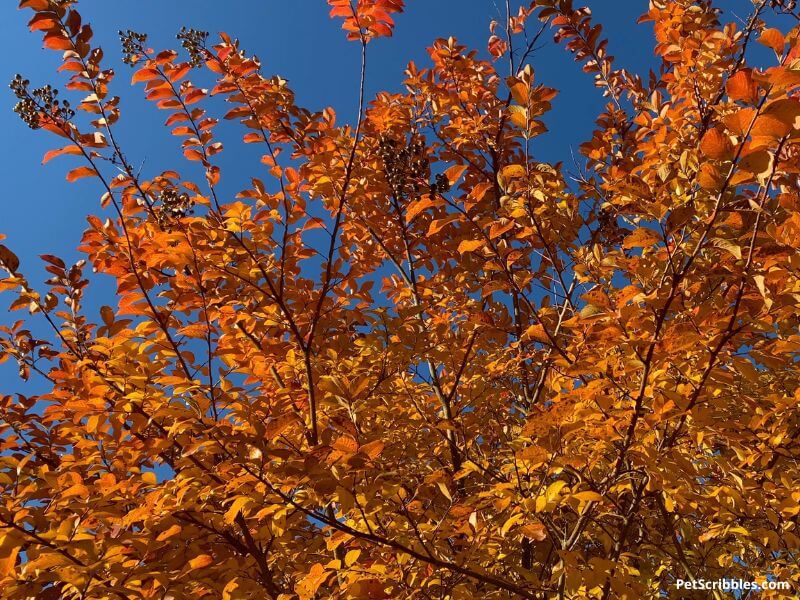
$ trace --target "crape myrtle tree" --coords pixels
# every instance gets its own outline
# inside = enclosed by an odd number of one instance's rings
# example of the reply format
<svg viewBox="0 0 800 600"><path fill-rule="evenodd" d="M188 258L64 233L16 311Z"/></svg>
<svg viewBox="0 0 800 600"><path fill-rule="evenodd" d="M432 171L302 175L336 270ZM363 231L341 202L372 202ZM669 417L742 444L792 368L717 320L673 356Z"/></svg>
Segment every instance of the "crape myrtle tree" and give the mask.
<svg viewBox="0 0 800 600"><path fill-rule="evenodd" d="M77 265L46 254L48 282L30 282L13 251L0 245L1 287L13 310L0 328L0 360L18 363L21 379L36 379L40 394L0 396L0 593L3 598L654 598L673 593L677 578L781 580L793 588L765 596L793 598L800 586L800 416L798 382L800 291L800 31L793 3L761 0L737 23L726 23L710 0L651 0L642 19L653 23L657 69L644 78L617 68L589 10L558 0L511 6L489 34L487 60L450 38L433 42L425 65L408 64L401 92L364 97L366 66L372 45L387 43L403 0L329 0L330 11L361 56L357 119L344 125L330 108L315 113L301 107L287 83L230 37L183 29L179 51L154 49L140 32L122 32L122 60L132 67L132 82L163 114L188 165L164 171L121 148L119 131L127 79L114 51L100 51L73 0L22 0L46 46L62 55L62 93L19 76L11 84L23 122L55 142L45 161L67 154L68 182L90 177L99 191L99 216L89 215ZM532 52L551 31L592 78L605 105L573 166L538 162L531 149L557 91L534 80ZM222 127L241 130L242 142L258 149L263 164L231 194L221 191ZM116 293L99 312L83 310L89 269L116 283ZM772 59L748 67L760 43ZM229 103L215 116L213 95ZM722 597L704 590L681 597Z"/></svg>

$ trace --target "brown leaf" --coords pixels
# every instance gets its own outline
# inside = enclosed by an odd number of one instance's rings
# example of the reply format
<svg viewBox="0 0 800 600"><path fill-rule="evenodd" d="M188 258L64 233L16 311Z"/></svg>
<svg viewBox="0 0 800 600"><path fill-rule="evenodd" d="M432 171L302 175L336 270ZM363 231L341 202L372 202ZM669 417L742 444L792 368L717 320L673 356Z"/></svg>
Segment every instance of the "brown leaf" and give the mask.
<svg viewBox="0 0 800 600"><path fill-rule="evenodd" d="M519 528L520 532L527 537L532 539L536 541L542 541L546 539L547 535L547 531L544 525L536 523L538 524L525 524Z"/></svg>
<svg viewBox="0 0 800 600"><path fill-rule="evenodd" d="M0 244L0 264L12 274L16 272L20 263L18 257L9 249L4 245Z"/></svg>

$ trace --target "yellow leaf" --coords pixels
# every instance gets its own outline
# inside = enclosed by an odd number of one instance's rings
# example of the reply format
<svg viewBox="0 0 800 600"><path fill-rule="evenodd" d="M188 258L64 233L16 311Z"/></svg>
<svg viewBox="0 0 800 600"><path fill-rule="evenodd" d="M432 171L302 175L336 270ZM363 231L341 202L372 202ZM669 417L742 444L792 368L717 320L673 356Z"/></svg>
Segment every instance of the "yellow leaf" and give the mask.
<svg viewBox="0 0 800 600"><path fill-rule="evenodd" d="M504 537L516 523L523 519L525 513L517 513L511 517L505 522L501 528L500 532L502 537Z"/></svg>
<svg viewBox="0 0 800 600"><path fill-rule="evenodd" d="M742 260L742 252L740 247L733 243L728 240L721 238L715 238L711 240L714 245L723 249L727 251L732 255L738 260Z"/></svg>
<svg viewBox="0 0 800 600"><path fill-rule="evenodd" d="M441 481L437 481L436 483L438 487L442 493L448 500L452 502L452 497L445 483Z"/></svg>
<svg viewBox="0 0 800 600"><path fill-rule="evenodd" d="M318 589L327 578L329 572L325 570L322 564L316 563L311 568L310 572L298 584L295 589L302 600L309 600L314 597Z"/></svg>
<svg viewBox="0 0 800 600"><path fill-rule="evenodd" d="M585 491L573 494L572 497L577 499L583 502L599 502L603 501L603 496L596 492L592 491Z"/></svg>
<svg viewBox="0 0 800 600"><path fill-rule="evenodd" d="M768 297L767 290L765 283L765 279L763 275L755 275L753 278L759 291L764 299L766 308L769 309L772 305L772 300Z"/></svg>
<svg viewBox="0 0 800 600"><path fill-rule="evenodd" d="M345 556L344 563L345 561L345 566L349 567L356 562L361 553L361 549L354 549L347 552Z"/></svg>
<svg viewBox="0 0 800 600"><path fill-rule="evenodd" d="M562 488L566 486L566 482L562 480L558 480L550 484L547 489L545 493L548 502L554 500L559 494Z"/></svg>

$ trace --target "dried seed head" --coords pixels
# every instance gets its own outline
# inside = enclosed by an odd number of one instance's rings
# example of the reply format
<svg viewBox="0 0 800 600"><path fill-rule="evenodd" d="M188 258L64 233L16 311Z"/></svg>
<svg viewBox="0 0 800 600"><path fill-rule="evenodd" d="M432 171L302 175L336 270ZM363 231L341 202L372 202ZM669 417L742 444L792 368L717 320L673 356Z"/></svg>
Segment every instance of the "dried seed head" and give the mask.
<svg viewBox="0 0 800 600"><path fill-rule="evenodd" d="M177 188L171 187L163 190L160 195L160 205L155 210L157 219L160 227L170 232L178 220L189 215L193 214L194 204L188 194L184 192L180 192Z"/></svg>
<svg viewBox="0 0 800 600"><path fill-rule="evenodd" d="M13 109L27 125L33 129L41 127L41 116L44 115L56 121L68 121L75 116L75 112L71 109L69 101L61 101L57 98L58 90L49 85L29 90L29 80L25 79L17 73L9 86L19 100Z"/></svg>
<svg viewBox="0 0 800 600"><path fill-rule="evenodd" d="M197 30L190 28L182 27L176 38L181 41L183 48L187 50L190 56L190 64L194 67L198 66L204 62L206 57L207 51L205 47L205 43L208 37L208 32Z"/></svg>
<svg viewBox="0 0 800 600"><path fill-rule="evenodd" d="M141 58L145 54L146 50L145 46L147 41L147 35L130 30L124 32L120 30L118 33L121 41L123 54L123 62L131 66L135 65Z"/></svg>

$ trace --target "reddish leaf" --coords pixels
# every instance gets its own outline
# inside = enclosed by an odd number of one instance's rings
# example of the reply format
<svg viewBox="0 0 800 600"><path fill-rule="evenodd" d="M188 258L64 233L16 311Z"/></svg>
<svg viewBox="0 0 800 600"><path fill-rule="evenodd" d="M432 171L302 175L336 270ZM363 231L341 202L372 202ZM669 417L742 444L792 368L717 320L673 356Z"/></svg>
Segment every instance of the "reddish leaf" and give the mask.
<svg viewBox="0 0 800 600"><path fill-rule="evenodd" d="M152 80L158 78L159 75L157 70L151 68L145 67L135 72L131 79L131 83L134 84L140 82L144 82Z"/></svg>
<svg viewBox="0 0 800 600"><path fill-rule="evenodd" d="M73 42L59 30L54 32L50 33L45 36L43 41L44 47L55 50L69 50L73 48Z"/></svg>

